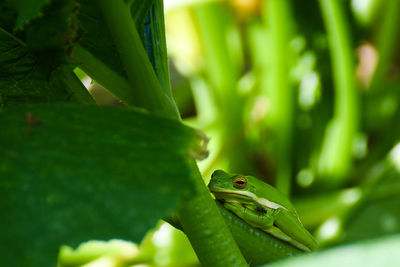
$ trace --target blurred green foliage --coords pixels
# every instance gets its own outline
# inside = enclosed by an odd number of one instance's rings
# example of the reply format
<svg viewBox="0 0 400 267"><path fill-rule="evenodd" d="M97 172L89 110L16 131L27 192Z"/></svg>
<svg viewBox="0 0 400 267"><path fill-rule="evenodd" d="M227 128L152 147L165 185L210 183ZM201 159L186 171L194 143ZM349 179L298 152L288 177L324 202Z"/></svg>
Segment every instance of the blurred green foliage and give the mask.
<svg viewBox="0 0 400 267"><path fill-rule="evenodd" d="M397 142L400 136L399 106L400 96L399 64L397 48L399 44L399 1L323 1L285 1L233 0L184 3L166 2L166 27L168 50L174 66L172 78L178 73L188 81L185 93L180 77L179 88L174 94L187 123L203 130L210 138L210 157L199 164L206 180L214 169L221 168L233 172L255 175L275 185L292 198L306 227L313 230L323 247L400 232L400 215L398 211L400 196L398 184L400 180ZM194 100L194 107L187 107Z"/></svg>
<svg viewBox="0 0 400 267"><path fill-rule="evenodd" d="M184 123L201 130L209 137L209 158L198 163L206 183L214 168L256 176L275 186L292 199L305 226L316 235L323 251L301 256L250 227L228 212L221 210L233 233L245 230L252 234L235 239L250 264L256 265L290 256L286 262L275 262L275 266L332 265L392 266L400 263L398 254L400 223L400 135L399 22L400 0L327 0L311 1L281 0L164 0L166 31L164 35L162 0L115 1L59 0L46 1L8 0L0 3L0 92L0 124L5 131L0 131L2 149L0 153L0 206L7 216L0 224L0 261L9 266L42 266L55 260L58 247L63 244L59 256L59 266L133 266L140 263L149 266L198 266L199 262L185 235L164 223L141 239L157 220L178 208L177 201L197 184L191 180L197 171L191 158L203 152L196 132L164 117L177 120L175 104L170 95L171 88ZM94 239L124 238L138 243L89 241L73 249L80 241ZM99 104L135 106L145 109L84 107L95 102ZM204 233L211 239L218 236L214 229L207 228ZM79 80L88 79L92 97ZM266 253L257 241L273 248ZM196 217L185 222L202 224ZM168 67L165 38L167 42L170 63ZM57 102L74 102L67 106ZM160 114L164 119L146 113Z"/></svg>

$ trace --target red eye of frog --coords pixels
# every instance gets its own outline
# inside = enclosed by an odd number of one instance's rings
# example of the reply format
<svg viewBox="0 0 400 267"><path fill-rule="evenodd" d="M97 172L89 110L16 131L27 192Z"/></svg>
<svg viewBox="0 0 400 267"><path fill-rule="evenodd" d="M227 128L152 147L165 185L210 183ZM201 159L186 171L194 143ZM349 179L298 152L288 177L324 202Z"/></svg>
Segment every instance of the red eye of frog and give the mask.
<svg viewBox="0 0 400 267"><path fill-rule="evenodd" d="M247 183L247 179L243 177L238 177L234 179L233 185L235 188L242 189L246 187Z"/></svg>

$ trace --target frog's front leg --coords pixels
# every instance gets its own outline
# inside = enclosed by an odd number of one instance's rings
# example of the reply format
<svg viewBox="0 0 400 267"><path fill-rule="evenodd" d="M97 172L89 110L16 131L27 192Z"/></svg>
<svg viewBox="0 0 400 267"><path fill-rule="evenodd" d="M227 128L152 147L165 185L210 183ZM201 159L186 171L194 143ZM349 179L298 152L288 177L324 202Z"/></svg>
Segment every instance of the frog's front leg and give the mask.
<svg viewBox="0 0 400 267"><path fill-rule="evenodd" d="M265 210L261 211L256 209L258 208L256 207L248 207L244 206L240 203L234 202L225 202L224 205L225 208L231 211L241 218L249 224L254 227L262 229L265 228L271 227L273 224L274 220L271 214Z"/></svg>

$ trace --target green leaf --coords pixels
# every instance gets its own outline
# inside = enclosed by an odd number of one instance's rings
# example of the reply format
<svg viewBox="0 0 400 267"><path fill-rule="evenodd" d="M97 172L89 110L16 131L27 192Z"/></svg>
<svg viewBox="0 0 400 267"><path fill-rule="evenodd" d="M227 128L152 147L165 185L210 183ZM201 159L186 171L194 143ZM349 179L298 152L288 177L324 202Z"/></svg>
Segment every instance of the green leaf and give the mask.
<svg viewBox="0 0 400 267"><path fill-rule="evenodd" d="M349 266L354 267L360 266L361 267L373 267L377 266L384 267L399 266L400 262L400 258L398 252L400 249L400 235L394 235L389 237L372 240L366 242L353 244L306 255L297 257L283 261L277 262L273 264L265 265L271 267L275 266L284 267L309 266L307 267L320 266L328 267L333 266L340 266L345 267Z"/></svg>
<svg viewBox="0 0 400 267"><path fill-rule="evenodd" d="M60 73L54 73L55 67L49 62L38 56L29 49L20 39L8 32L0 28L0 106L10 102L47 102L52 100L57 101L64 101L70 99L72 95L62 86L52 84L52 79L56 77Z"/></svg>
<svg viewBox="0 0 400 267"><path fill-rule="evenodd" d="M17 19L15 27L16 30L22 30L26 24L30 22L30 21L43 15L42 10L43 7L51 2L51 0L34 0L36 1L28 0L13 0L15 1L10 1L18 12L19 13Z"/></svg>
<svg viewBox="0 0 400 267"><path fill-rule="evenodd" d="M77 24L75 0L57 0L52 4L44 7L43 16L32 21L26 26L24 31L14 32L12 31L18 12L11 3L6 2L0 3L0 10L6 19L0 19L0 105L16 102L40 102L77 100L84 103L93 102L85 87L77 80L73 73L74 65L70 64L68 56L76 42L79 31ZM18 1L14 3L18 7Z"/></svg>
<svg viewBox="0 0 400 267"><path fill-rule="evenodd" d="M7 1L0 4L6 19L0 21L0 26L14 34L18 34L21 39L27 44L29 48L36 50L46 50L45 56L49 54L53 62L61 61L67 61L65 53L69 54L81 35L81 31L78 25L78 20L77 15L79 10L79 6L75 0L42 0L38 1L20 0L15 1Z"/></svg>
<svg viewBox="0 0 400 267"><path fill-rule="evenodd" d="M11 3L10 3L3 1L1 2L0 3L0 11L2 15L0 17L0 24L1 28L7 31L12 32L14 28L17 18L17 11L12 7Z"/></svg>
<svg viewBox="0 0 400 267"><path fill-rule="evenodd" d="M53 0L51 4L43 8L43 16L32 21L25 29L25 39L30 48L41 51L45 51L44 56L51 52L59 58L53 58L53 62L56 59L62 63L68 60L67 56L71 56L70 55L74 46L79 40L82 34L78 21L79 4L73 0Z"/></svg>
<svg viewBox="0 0 400 267"><path fill-rule="evenodd" d="M180 196L191 192L192 185L189 179L190 171L188 164L193 153L201 153L199 138L195 131L176 122L145 114L134 109L90 106L62 105L27 105L7 109L0 114L0 124L5 131L0 131L0 208L4 213L0 225L0 266L55 266L58 248L62 244L73 246L88 239L104 239L119 238L139 242L149 228L154 227L158 220L174 209Z"/></svg>

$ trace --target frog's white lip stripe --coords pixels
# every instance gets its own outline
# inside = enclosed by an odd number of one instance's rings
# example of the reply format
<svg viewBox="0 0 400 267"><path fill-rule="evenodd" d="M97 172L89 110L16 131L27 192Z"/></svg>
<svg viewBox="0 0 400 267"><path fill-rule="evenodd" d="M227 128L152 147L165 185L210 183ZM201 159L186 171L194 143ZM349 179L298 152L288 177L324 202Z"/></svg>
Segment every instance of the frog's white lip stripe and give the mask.
<svg viewBox="0 0 400 267"><path fill-rule="evenodd" d="M276 209L281 208L287 210L287 208L279 204L268 200L264 198L259 198L253 193L246 191L225 190L224 190L212 190L212 192L221 193L233 194L237 195L241 195L246 196L252 199L258 203L269 208Z"/></svg>

